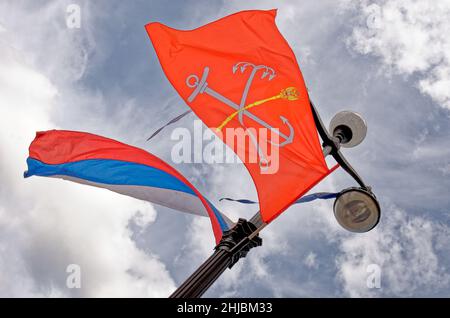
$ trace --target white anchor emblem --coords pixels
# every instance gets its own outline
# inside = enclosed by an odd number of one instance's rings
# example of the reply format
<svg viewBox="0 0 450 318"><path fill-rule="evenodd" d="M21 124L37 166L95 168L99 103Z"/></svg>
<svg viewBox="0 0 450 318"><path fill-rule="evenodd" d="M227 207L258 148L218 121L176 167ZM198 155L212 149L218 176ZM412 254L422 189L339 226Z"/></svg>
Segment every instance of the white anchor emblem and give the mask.
<svg viewBox="0 0 450 318"><path fill-rule="evenodd" d="M295 131L286 117L280 116L281 122L289 127L289 135L283 133L246 109L254 105L246 105L248 93L257 72L261 70L263 71L260 79L266 79L270 81L276 77L276 72L270 67L263 65L257 65L247 62L238 62L231 68L234 75L238 70L243 74L250 66L252 70L246 83L239 105L229 99L208 86L207 79L210 70L209 67L204 67L201 79L196 75L192 74L186 78L186 85L191 88L195 88L187 100L190 102L194 101L197 96L204 93L229 106L236 110L235 114L232 114L231 118L237 114L239 122L245 129L244 115L276 134L284 140L280 144L275 144L269 140L267 141L275 146L282 147L288 144L292 143ZM257 138L253 133L249 131L249 135L253 143L257 149L260 160L259 162L261 169L265 169L269 163L257 142ZM288 98L281 95L287 93L283 93L266 100L270 100L278 98ZM298 99L290 96L288 99L293 100ZM294 89L295 94L297 93L293 87L289 89ZM264 99L260 104L266 101Z"/></svg>

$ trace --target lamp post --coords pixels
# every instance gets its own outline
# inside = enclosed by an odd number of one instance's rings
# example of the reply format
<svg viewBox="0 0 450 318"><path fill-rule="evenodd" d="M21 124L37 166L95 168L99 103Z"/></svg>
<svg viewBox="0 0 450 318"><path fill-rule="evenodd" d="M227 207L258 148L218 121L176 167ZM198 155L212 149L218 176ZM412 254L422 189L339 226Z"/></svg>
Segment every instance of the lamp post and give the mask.
<svg viewBox="0 0 450 318"><path fill-rule="evenodd" d="M339 224L347 230L354 232L366 232L372 229L378 224L380 217L380 206L370 187L365 184L362 179L347 161L340 151L340 147L353 147L361 143L366 136L367 128L365 121L359 114L349 111L342 111L335 115L330 123L329 133L325 127L312 101L311 107L316 126L323 143L323 152L324 156L332 155L342 168L353 177L360 187L346 188L337 195L333 208L334 214ZM240 219L233 228L223 233L223 237L217 245L213 254L176 290L169 298L194 298L201 297L207 290L227 268L231 268L241 258L246 256L250 249L262 245L262 240L259 236L259 232L267 225L261 218L258 211L250 220Z"/></svg>

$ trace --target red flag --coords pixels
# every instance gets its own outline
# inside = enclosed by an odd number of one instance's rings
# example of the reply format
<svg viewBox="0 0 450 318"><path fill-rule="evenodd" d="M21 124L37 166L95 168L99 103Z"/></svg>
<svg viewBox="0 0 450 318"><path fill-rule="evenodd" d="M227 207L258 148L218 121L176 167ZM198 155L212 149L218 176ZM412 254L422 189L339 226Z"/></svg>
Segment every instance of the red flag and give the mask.
<svg viewBox="0 0 450 318"><path fill-rule="evenodd" d="M294 54L286 41L280 33L275 24L276 10L264 11L255 10L239 12L190 31L176 30L159 23L149 23L146 27L163 69L168 79L181 96L203 122L217 133L238 155L249 171L257 189L262 217L265 222L269 222L321 180L330 172L325 162L312 114L307 90ZM237 130L246 129L246 145L244 149L232 134Z"/></svg>

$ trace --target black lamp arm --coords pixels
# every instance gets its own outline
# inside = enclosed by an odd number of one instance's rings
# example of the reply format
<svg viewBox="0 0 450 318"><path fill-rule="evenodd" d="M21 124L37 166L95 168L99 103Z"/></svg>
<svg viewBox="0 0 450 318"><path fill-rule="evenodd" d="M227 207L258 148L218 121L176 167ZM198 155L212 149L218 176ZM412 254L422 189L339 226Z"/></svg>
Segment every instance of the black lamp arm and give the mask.
<svg viewBox="0 0 450 318"><path fill-rule="evenodd" d="M319 135L323 142L323 147L330 147L331 149L330 153L336 161L362 188L371 192L371 188L365 184L363 180L339 150L340 146L340 140L336 137L330 135L322 121L312 101L310 101L311 108L313 116Z"/></svg>

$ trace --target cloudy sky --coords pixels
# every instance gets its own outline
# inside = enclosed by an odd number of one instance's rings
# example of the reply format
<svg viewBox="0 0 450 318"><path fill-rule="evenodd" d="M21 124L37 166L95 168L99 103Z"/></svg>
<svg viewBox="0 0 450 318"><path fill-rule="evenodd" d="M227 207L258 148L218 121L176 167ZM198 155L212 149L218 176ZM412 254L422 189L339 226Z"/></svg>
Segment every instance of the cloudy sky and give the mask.
<svg viewBox="0 0 450 318"><path fill-rule="evenodd" d="M292 207L262 232L263 247L252 250L247 258L225 273L206 294L211 297L363 297L450 296L450 37L450 0L312 1L180 1L14 1L0 2L0 217L0 296L91 297L109 296L166 297L211 253L214 244L208 220L187 215L103 190L55 179L37 178L23 179L27 149L36 131L56 128L86 131L110 137L145 149L170 162L170 151L175 142L170 139L172 129L168 129L149 142L145 139L164 122L188 109L165 78L144 28L145 23L158 21L179 29L191 29L239 10L278 8L277 25L296 53L311 96L326 123L339 110L350 109L360 112L369 124L367 139L358 148L344 150L347 157L373 188L381 203L383 214L379 226L367 234L352 234L340 228L332 214L332 202L316 202ZM257 207L217 201L222 196L257 198L249 176L242 165L176 164L177 168L232 219L253 214ZM339 170L314 189L318 191L337 191L354 183L346 174ZM66 11L69 4L78 4L81 10L81 28L67 28ZM68 288L66 268L71 263L81 267L81 288ZM374 264L380 268L380 289L366 284ZM192 129L192 114L173 126Z"/></svg>

